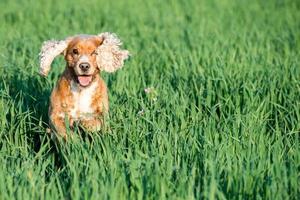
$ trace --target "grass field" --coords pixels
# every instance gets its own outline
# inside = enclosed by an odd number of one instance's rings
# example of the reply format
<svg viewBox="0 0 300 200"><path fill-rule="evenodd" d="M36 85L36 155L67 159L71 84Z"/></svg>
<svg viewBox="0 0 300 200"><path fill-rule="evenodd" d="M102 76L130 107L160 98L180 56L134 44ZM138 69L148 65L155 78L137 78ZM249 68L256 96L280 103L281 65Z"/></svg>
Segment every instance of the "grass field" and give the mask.
<svg viewBox="0 0 300 200"><path fill-rule="evenodd" d="M299 0L275 1L225 0L220 1L200 0L144 1L100 1L92 0L66 1L0 0L0 27L0 199L289 199L300 199L300 4ZM114 74L102 74L109 88L110 106L110 130L88 137L78 135L59 149L55 148L47 136L49 94L65 65L62 56L55 60L50 75L46 78L38 77L38 55L42 41L50 39L62 39L70 35L81 33L95 34L106 31L115 32L124 41L124 47L131 51L132 56L123 69ZM145 92L145 88L151 88L150 94Z"/></svg>

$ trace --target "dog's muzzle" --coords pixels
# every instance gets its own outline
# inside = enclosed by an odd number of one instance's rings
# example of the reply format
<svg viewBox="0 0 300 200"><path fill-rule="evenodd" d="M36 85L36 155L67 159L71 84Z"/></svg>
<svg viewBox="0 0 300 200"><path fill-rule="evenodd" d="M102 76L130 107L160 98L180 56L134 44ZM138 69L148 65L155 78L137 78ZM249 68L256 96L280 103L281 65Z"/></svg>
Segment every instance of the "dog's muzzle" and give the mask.
<svg viewBox="0 0 300 200"><path fill-rule="evenodd" d="M88 71L90 68L90 64L86 62L79 64L79 68L84 72Z"/></svg>

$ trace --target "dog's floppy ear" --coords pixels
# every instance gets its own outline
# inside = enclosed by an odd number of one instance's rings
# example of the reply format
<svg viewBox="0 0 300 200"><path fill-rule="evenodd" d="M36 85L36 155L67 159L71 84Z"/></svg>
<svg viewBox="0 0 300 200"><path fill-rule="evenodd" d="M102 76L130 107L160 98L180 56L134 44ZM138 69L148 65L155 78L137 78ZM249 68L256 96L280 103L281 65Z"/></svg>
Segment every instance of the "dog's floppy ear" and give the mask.
<svg viewBox="0 0 300 200"><path fill-rule="evenodd" d="M40 62L40 71L39 71L41 75L46 76L50 70L52 61L53 61L55 57L63 53L64 51L67 47L70 40L70 38L65 39L67 40L51 40L43 42L40 53L39 52Z"/></svg>
<svg viewBox="0 0 300 200"><path fill-rule="evenodd" d="M120 47L122 43L118 37L113 33L106 32L98 35L98 36L102 38L103 42L102 43L96 50L97 56L96 58L98 66L101 70L112 73L122 67L124 63L124 60L128 58L129 54L129 51L125 50L121 50Z"/></svg>

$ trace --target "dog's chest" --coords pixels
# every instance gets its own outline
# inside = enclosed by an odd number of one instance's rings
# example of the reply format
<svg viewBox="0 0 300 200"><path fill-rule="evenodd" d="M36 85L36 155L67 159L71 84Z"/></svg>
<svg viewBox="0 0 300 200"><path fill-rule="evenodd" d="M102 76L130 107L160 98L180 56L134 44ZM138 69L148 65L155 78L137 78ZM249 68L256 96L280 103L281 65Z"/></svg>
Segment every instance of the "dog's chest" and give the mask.
<svg viewBox="0 0 300 200"><path fill-rule="evenodd" d="M94 83L91 85L89 87L80 89L76 84L72 82L71 85L71 91L73 99L73 108L71 109L70 114L74 119L84 118L88 118L92 116L94 112L92 105L93 98L97 85Z"/></svg>

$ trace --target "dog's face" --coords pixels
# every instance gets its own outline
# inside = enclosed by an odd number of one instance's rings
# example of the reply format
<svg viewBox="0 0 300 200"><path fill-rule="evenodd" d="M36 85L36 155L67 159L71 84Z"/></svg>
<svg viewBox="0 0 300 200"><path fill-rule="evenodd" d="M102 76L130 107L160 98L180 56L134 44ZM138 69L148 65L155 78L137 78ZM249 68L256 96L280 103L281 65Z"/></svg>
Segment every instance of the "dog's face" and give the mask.
<svg viewBox="0 0 300 200"><path fill-rule="evenodd" d="M44 42L40 54L40 74L46 76L50 70L51 64L55 57L59 55L59 54L63 54L67 63L67 67L71 70L75 76L76 80L81 86L85 87L91 84L94 76L96 74L100 71L113 72L122 67L125 59L127 59L129 54L127 50L120 50L121 41L117 38L115 34L107 33L103 33L98 35L81 35L72 37L68 37L67 39L58 41L54 40Z"/></svg>
<svg viewBox="0 0 300 200"><path fill-rule="evenodd" d="M94 36L77 36L70 41L65 53L65 60L67 61L67 65L74 73L76 81L83 87L90 85L95 74L99 72L100 67L98 65L96 58L97 54L96 50L103 42L102 38Z"/></svg>

